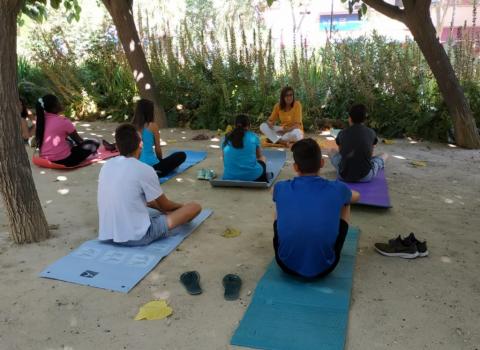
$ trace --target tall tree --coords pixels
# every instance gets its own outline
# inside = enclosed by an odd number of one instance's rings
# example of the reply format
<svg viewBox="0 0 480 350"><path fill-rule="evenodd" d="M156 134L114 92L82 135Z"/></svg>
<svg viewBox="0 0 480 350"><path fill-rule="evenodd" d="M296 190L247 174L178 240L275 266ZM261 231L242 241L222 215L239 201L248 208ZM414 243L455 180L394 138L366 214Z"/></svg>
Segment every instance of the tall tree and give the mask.
<svg viewBox="0 0 480 350"><path fill-rule="evenodd" d="M2 0L0 6L0 65L0 190L10 227L11 236L16 243L27 243L44 240L49 236L48 225L35 187L27 154L20 133L20 120L19 97L17 87L17 60L16 47L17 18L22 6L33 16L41 17L45 4L41 3L37 10L35 4L27 4L20 0Z"/></svg>
<svg viewBox="0 0 480 350"><path fill-rule="evenodd" d="M453 68L448 56L440 42L431 18L430 10L431 0L403 0L403 8L389 4L382 0L362 0L365 4L373 8L379 12L391 18L399 21L403 23L408 27L424 56L435 78L453 120L455 139L458 145L465 148L476 149L480 148L480 138L473 114L468 101L465 96L462 88ZM357 2L360 0L348 0L351 2Z"/></svg>
<svg viewBox="0 0 480 350"><path fill-rule="evenodd" d="M453 121L455 138L458 145L465 148L476 149L480 149L480 138L476 124L469 103L464 94L463 90L447 55L436 34L436 30L432 21L430 11L431 0L403 0L403 6L392 5L383 0L342 0L342 2L347 2L352 10L355 3L362 4L359 8L359 14L364 14L367 9L367 5L386 16L404 23L408 27L424 56L436 80L444 100L448 108ZM266 0L269 6L276 0Z"/></svg>
<svg viewBox="0 0 480 350"><path fill-rule="evenodd" d="M153 77L147 62L134 21L132 5L134 0L101 0L109 12L116 27L119 38L134 76L141 97L151 100L155 106L155 119L161 128L167 126L167 121L165 113L160 103Z"/></svg>
<svg viewBox="0 0 480 350"><path fill-rule="evenodd" d="M37 21L41 21L46 17L48 4L57 10L62 3L66 11L68 20L79 19L80 7L77 0L19 0L1 0L0 5L0 72L0 136L0 190L10 227L11 236L16 243L28 243L40 241L49 237L48 223L42 209L33 179L27 153L20 136L19 103L19 97L17 87L17 69L16 38L17 22L20 11ZM166 126L166 117L155 93L155 85L139 40L132 14L132 1L128 0L114 1L103 0L113 19L130 65L134 73L141 96L153 100L156 106L156 118L160 126Z"/></svg>

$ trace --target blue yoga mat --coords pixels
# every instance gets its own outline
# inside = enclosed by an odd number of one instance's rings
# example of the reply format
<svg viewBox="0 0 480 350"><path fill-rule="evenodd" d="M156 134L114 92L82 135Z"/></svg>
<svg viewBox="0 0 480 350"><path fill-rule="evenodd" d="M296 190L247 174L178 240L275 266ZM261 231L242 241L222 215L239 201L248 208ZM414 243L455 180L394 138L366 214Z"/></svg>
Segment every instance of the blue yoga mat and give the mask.
<svg viewBox="0 0 480 350"><path fill-rule="evenodd" d="M333 272L326 277L314 282L306 282L283 273L274 261L270 265L258 285L252 300L241 322L231 340L231 344L259 349L278 350L339 350L344 349L346 337L351 292L357 243L359 234L358 229L350 228L344 245L339 263Z"/></svg>
<svg viewBox="0 0 480 350"><path fill-rule="evenodd" d="M181 150L173 149L168 152L169 155L175 152L182 151L186 153L187 157L184 163L183 162L180 166L167 176L159 178L161 184L176 176L185 171L189 168L199 163L205 159L207 155L207 152L203 151Z"/></svg>
<svg viewBox="0 0 480 350"><path fill-rule="evenodd" d="M48 278L120 292L127 293L166 256L172 251L204 221L212 214L212 210L204 209L196 218L189 223L175 228L170 237L156 241L147 246L139 247L126 247L101 242L97 240L87 241L68 255L58 260L40 273L40 277Z"/></svg>
<svg viewBox="0 0 480 350"><path fill-rule="evenodd" d="M275 180L278 176L286 161L286 152L278 150L263 150L263 154L266 158L267 174L271 173L268 182L247 181L231 180L215 179L210 181L211 187L241 187L264 188L268 188L272 186Z"/></svg>

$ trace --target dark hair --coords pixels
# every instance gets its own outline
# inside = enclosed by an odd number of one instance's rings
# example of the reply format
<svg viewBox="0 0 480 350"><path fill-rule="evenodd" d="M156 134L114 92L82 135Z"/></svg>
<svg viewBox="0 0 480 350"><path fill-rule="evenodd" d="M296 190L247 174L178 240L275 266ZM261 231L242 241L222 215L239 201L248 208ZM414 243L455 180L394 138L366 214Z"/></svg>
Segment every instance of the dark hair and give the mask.
<svg viewBox="0 0 480 350"><path fill-rule="evenodd" d="M280 108L281 110L285 110L287 106L285 102L285 96L286 96L288 92L292 92L293 96L293 100L291 106L289 107L293 107L295 102L295 96L293 88L289 86L285 86L281 91L280 98Z"/></svg>
<svg viewBox="0 0 480 350"><path fill-rule="evenodd" d="M38 99L36 103L36 139L37 147L41 149L43 142L45 127L45 112L54 113L58 113L60 110L60 103L57 97L51 94L48 94Z"/></svg>
<svg viewBox="0 0 480 350"><path fill-rule="evenodd" d="M353 123L356 124L363 123L366 119L367 110L365 105L361 104L355 104L350 108L349 115Z"/></svg>
<svg viewBox="0 0 480 350"><path fill-rule="evenodd" d="M137 102L132 123L138 130L142 130L144 128L145 124L150 123L154 121L154 105L152 101L145 99L141 99Z"/></svg>
<svg viewBox="0 0 480 350"><path fill-rule="evenodd" d="M24 99L21 97L19 97L19 98L21 105L21 117L22 119L26 119L28 116L28 111L25 99Z"/></svg>
<svg viewBox="0 0 480 350"><path fill-rule="evenodd" d="M225 146L230 142L234 148L243 148L243 140L245 132L245 128L250 127L250 121L248 116L244 114L238 114L235 119L235 127L230 133L226 135L223 146Z"/></svg>
<svg viewBox="0 0 480 350"><path fill-rule="evenodd" d="M322 156L321 150L317 142L311 138L307 138L296 142L291 149L293 153L293 158L299 169L301 173L307 174L308 173L316 173L320 170L321 166L321 162Z"/></svg>
<svg viewBox="0 0 480 350"><path fill-rule="evenodd" d="M117 148L122 156L126 156L130 155L137 150L140 144L141 140L137 130L133 124L124 123L117 127L115 131L115 140Z"/></svg>

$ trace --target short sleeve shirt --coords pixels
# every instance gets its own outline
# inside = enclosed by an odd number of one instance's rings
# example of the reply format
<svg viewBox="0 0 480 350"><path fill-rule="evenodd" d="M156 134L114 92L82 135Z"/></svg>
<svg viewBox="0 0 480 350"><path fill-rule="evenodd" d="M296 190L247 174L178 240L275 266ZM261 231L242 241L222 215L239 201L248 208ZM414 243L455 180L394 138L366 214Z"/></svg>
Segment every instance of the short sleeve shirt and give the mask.
<svg viewBox="0 0 480 350"><path fill-rule="evenodd" d="M339 232L340 217L343 206L350 202L352 193L350 189L343 183L339 181L330 181L317 176L300 176L293 179L279 182L275 185L273 195L277 213L278 255L282 262L290 269L306 277L316 276L332 266L336 258L334 248Z"/></svg>
<svg viewBox="0 0 480 350"><path fill-rule="evenodd" d="M346 181L355 182L365 177L370 171L372 167L371 162L373 147L378 141L375 131L362 124L353 124L353 125L341 131L336 138L336 142L340 147L341 160L339 168L340 176Z"/></svg>
<svg viewBox="0 0 480 350"><path fill-rule="evenodd" d="M299 101L295 101L293 106L288 112L280 109L280 104L276 103L270 116L268 120L272 122L279 120L282 127L289 127L294 124L299 124L301 130L303 130L302 111L302 106Z"/></svg>
<svg viewBox="0 0 480 350"><path fill-rule="evenodd" d="M68 157L71 153L71 146L67 140L67 136L75 131L75 127L71 121L65 117L47 112L45 114L45 125L43 141L40 151L40 157L52 161L62 160Z"/></svg>
<svg viewBox="0 0 480 350"><path fill-rule="evenodd" d="M100 171L98 189L99 231L99 240L112 240L116 242L123 242L141 239L146 233L151 223L147 207L147 203L156 199L163 194L157 174L152 167L131 157L118 156L106 162Z"/></svg>
<svg viewBox="0 0 480 350"><path fill-rule="evenodd" d="M246 131L243 140L243 148L236 148L230 143L225 144L222 142L224 161L224 170L223 179L227 180L231 180L254 181L262 175L263 169L257 160L256 151L260 146L260 141L258 136L254 133L250 131Z"/></svg>

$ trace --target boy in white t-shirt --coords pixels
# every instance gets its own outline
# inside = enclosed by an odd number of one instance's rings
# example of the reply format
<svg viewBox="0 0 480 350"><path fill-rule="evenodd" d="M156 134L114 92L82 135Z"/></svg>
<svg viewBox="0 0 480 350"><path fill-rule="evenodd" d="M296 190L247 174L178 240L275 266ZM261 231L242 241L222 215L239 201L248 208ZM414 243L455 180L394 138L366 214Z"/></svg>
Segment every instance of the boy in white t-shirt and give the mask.
<svg viewBox="0 0 480 350"><path fill-rule="evenodd" d="M190 221L200 213L202 207L194 202L183 204L175 203L167 198L160 186L157 174L154 169L138 160L142 149L141 138L134 126L130 124L122 124L116 130L115 135L116 145L121 155L106 162L99 173L98 198L99 220L99 240L110 241L127 246L136 246L147 245L154 241L168 236L171 229Z"/></svg>

